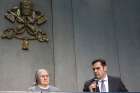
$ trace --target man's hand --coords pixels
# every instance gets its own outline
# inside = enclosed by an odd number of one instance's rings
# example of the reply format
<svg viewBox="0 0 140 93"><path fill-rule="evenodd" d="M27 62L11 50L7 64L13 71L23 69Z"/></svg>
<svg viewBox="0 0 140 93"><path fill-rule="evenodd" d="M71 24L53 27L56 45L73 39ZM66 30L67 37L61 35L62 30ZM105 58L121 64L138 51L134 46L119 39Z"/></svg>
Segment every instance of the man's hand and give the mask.
<svg viewBox="0 0 140 93"><path fill-rule="evenodd" d="M89 87L90 92L96 92L96 82L95 81L92 83L91 84Z"/></svg>

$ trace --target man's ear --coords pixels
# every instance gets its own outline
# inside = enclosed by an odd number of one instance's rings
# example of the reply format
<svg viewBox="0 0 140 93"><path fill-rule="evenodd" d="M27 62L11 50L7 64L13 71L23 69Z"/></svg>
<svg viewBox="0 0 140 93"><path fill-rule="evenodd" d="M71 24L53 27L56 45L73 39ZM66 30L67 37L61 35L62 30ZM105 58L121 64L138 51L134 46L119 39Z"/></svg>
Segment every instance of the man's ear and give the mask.
<svg viewBox="0 0 140 93"><path fill-rule="evenodd" d="M107 71L107 66L104 66L104 71L108 72Z"/></svg>

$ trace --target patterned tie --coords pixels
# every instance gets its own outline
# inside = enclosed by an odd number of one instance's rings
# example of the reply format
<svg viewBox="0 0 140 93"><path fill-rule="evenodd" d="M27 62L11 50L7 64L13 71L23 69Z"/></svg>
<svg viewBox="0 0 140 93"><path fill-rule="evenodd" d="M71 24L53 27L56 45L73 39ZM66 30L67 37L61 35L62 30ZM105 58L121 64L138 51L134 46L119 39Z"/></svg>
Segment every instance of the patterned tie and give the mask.
<svg viewBox="0 0 140 93"><path fill-rule="evenodd" d="M101 92L106 92L106 88L104 82L106 80L102 80L101 83Z"/></svg>

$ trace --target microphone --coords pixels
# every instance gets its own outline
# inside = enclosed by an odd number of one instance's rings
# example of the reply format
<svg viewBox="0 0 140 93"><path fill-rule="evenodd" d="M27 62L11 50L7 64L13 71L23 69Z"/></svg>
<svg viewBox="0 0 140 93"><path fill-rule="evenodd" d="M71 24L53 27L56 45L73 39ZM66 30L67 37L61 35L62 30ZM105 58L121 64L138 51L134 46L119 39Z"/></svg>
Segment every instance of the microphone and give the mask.
<svg viewBox="0 0 140 93"><path fill-rule="evenodd" d="M98 83L98 79L96 78L95 77L94 81L96 85L96 86L97 87L93 88L92 89L93 92L97 92Z"/></svg>
<svg viewBox="0 0 140 93"><path fill-rule="evenodd" d="M97 78L94 79L96 83L97 88L98 86L98 79Z"/></svg>

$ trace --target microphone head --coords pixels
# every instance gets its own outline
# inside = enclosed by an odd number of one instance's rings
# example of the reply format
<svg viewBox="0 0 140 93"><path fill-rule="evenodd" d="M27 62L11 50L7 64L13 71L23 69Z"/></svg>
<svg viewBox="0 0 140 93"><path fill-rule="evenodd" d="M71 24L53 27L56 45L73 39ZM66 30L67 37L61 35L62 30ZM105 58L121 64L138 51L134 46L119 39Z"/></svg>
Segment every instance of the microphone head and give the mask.
<svg viewBox="0 0 140 93"><path fill-rule="evenodd" d="M95 76L95 79L94 79L96 83L97 88L99 85L98 84L98 80Z"/></svg>
<svg viewBox="0 0 140 93"><path fill-rule="evenodd" d="M97 81L99 80L95 77L94 80Z"/></svg>

